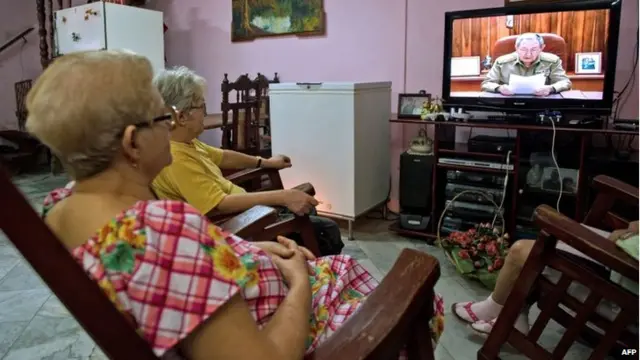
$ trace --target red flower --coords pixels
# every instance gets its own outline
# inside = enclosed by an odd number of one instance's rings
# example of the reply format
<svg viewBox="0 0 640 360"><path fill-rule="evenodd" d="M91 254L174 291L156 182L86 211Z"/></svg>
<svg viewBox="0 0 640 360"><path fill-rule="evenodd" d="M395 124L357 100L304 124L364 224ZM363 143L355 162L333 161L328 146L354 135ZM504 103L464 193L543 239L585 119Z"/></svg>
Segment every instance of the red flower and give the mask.
<svg viewBox="0 0 640 360"><path fill-rule="evenodd" d="M496 269L501 269L501 268L504 264L504 260L501 258L499 257L495 259L493 263L493 267Z"/></svg>
<svg viewBox="0 0 640 360"><path fill-rule="evenodd" d="M497 245L494 241L487 243L485 248L487 255L488 255L492 257L496 255L498 251Z"/></svg>
<svg viewBox="0 0 640 360"><path fill-rule="evenodd" d="M460 250L458 253L458 256L463 259L469 259L470 256L469 255L468 251L464 250Z"/></svg>
<svg viewBox="0 0 640 360"><path fill-rule="evenodd" d="M485 250L485 244L482 242L481 242L477 245L477 249L483 251L481 250Z"/></svg>

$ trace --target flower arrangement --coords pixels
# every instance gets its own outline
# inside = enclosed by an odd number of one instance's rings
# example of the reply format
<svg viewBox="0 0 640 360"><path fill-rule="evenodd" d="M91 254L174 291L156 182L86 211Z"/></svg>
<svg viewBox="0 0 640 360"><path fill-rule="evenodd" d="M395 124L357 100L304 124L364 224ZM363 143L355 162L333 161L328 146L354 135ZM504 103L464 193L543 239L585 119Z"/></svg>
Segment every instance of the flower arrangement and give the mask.
<svg viewBox="0 0 640 360"><path fill-rule="evenodd" d="M421 120L434 120L437 115L443 111L442 103L440 99L435 98L429 101L425 101L422 106L421 113Z"/></svg>
<svg viewBox="0 0 640 360"><path fill-rule="evenodd" d="M508 250L508 234L502 234L499 228L494 228L490 223L482 223L465 232L454 231L439 241L440 246L444 249L447 256L456 267L459 273L467 277L479 280L483 285L492 290L495 286L499 272L504 263L504 259Z"/></svg>

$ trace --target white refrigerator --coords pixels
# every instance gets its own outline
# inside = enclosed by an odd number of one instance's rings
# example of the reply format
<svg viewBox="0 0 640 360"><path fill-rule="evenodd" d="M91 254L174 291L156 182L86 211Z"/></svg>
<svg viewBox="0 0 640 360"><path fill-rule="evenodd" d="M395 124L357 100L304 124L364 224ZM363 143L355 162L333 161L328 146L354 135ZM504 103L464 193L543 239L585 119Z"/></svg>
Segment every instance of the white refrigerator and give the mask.
<svg viewBox="0 0 640 360"><path fill-rule="evenodd" d="M164 39L164 25L162 12L118 4L101 2L96 2L88 4L64 9L55 12L55 42L54 57L80 51L99 50L126 49L146 57L150 60L155 72L162 70L165 64Z"/></svg>

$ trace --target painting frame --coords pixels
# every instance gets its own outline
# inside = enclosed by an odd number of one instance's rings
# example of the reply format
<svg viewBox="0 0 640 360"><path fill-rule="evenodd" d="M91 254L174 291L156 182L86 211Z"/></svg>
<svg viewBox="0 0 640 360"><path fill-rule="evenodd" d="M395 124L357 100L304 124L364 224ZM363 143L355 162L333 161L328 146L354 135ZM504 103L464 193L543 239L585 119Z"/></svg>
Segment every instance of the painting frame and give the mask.
<svg viewBox="0 0 640 360"><path fill-rule="evenodd" d="M431 94L424 92L418 93L402 93L398 94L397 113L397 117L400 119L420 119L422 113L414 110L418 107L413 106L414 111L408 112L402 109L406 110L405 105L408 99L422 99L422 102L426 101L431 104L432 97Z"/></svg>
<svg viewBox="0 0 640 360"><path fill-rule="evenodd" d="M326 14L324 0L316 0L319 2L318 7L320 10L318 14L318 26L315 30L299 31L295 31L280 33L270 33L266 32L251 34L241 34L236 31L237 26L234 21L235 17L233 11L235 3L243 1L251 1L249 0L232 0L232 8L231 35L231 43L244 42L249 42L261 38L290 37L290 36L303 37L307 37L322 36L326 35L326 26L327 28ZM272 0L275 1L279 0Z"/></svg>
<svg viewBox="0 0 640 360"><path fill-rule="evenodd" d="M456 78L460 77L477 76L481 76L481 60L480 56L463 56L461 57L452 57L451 60L451 67L450 65L451 72L450 76ZM457 65L455 64L457 61Z"/></svg>
<svg viewBox="0 0 640 360"><path fill-rule="evenodd" d="M586 52L582 53L575 53L575 66L574 70L575 74L580 75L598 75L602 74L602 52ZM590 62L588 69L585 65L585 60L590 58L594 62L591 64ZM590 68L592 64L593 68Z"/></svg>

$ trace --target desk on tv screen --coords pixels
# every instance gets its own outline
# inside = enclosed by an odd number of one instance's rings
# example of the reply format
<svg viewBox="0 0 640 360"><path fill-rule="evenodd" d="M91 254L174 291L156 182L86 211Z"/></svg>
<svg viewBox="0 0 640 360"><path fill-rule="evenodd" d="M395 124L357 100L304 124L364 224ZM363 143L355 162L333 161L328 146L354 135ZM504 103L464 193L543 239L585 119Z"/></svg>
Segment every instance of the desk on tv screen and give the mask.
<svg viewBox="0 0 640 360"><path fill-rule="evenodd" d="M594 91L590 91L570 90L557 94L550 94L544 98L551 99L595 100L602 100L602 92ZM466 91L462 92L451 92L449 97L455 98L455 97L478 98L537 98L534 96L529 97L523 96L506 96L498 93L494 93L474 91Z"/></svg>

